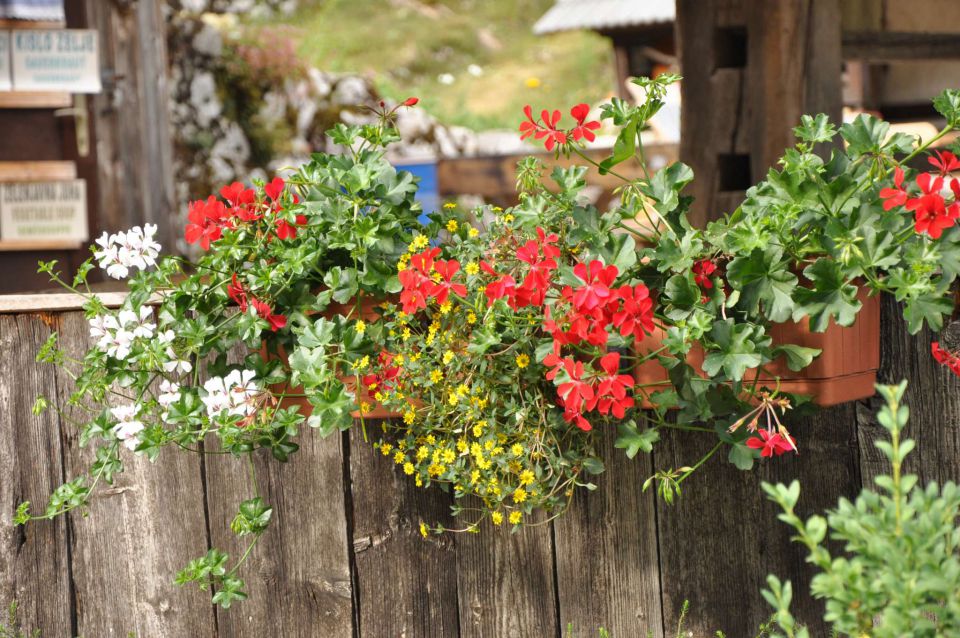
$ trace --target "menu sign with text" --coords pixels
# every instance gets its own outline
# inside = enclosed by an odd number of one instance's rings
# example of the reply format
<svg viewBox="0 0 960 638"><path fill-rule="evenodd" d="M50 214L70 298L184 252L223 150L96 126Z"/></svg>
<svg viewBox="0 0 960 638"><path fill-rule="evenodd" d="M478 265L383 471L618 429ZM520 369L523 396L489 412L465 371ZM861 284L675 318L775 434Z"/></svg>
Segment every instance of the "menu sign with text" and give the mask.
<svg viewBox="0 0 960 638"><path fill-rule="evenodd" d="M0 91L8 91L12 90L11 72L10 61L11 56L10 49L10 42L11 40L10 33L6 31L0 31Z"/></svg>
<svg viewBox="0 0 960 638"><path fill-rule="evenodd" d="M84 241L88 239L86 185L84 180L53 182L0 183L0 241Z"/></svg>
<svg viewBox="0 0 960 638"><path fill-rule="evenodd" d="M17 30L9 33L11 55L12 83L14 91L49 91L79 93L98 93L101 89L97 32L93 30L66 29L62 30Z"/></svg>

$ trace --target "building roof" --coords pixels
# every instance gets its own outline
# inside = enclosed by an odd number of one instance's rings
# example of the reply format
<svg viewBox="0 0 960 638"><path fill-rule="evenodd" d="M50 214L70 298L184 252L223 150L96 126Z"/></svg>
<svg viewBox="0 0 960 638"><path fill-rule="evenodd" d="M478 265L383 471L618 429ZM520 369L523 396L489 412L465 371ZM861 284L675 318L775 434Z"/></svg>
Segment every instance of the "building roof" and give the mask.
<svg viewBox="0 0 960 638"><path fill-rule="evenodd" d="M63 0L0 0L0 19L51 21L64 21L64 11Z"/></svg>
<svg viewBox="0 0 960 638"><path fill-rule="evenodd" d="M534 33L539 35L563 31L580 29L599 30L615 29L669 23L675 20L675 0L556 0L556 4L536 22L533 28Z"/></svg>

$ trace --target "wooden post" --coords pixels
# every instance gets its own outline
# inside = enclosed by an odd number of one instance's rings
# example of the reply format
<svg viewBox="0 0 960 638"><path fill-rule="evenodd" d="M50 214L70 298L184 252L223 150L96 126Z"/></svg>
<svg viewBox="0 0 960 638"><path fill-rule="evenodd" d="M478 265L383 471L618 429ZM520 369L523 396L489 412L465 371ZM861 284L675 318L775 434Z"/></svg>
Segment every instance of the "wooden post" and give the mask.
<svg viewBox="0 0 960 638"><path fill-rule="evenodd" d="M792 131L804 112L825 112L836 122L841 116L841 74L842 70L840 8L834 0L678 0L677 26L684 83L680 159L692 166L697 177L691 190L696 199L690 218L700 225L733 209L742 199L744 191L770 168L793 142Z"/></svg>

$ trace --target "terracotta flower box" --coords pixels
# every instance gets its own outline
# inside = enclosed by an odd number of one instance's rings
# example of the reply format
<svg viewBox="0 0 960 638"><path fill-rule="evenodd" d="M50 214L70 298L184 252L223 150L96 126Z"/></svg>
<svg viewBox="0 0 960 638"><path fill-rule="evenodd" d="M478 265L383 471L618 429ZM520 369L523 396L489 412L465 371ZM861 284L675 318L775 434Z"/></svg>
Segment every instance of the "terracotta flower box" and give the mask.
<svg viewBox="0 0 960 638"><path fill-rule="evenodd" d="M810 395L817 404L825 407L872 396L875 392L876 372L879 366L880 304L879 296L870 297L863 287L858 296L863 306L852 326L842 327L832 322L826 331L821 333L810 332L806 318L798 322L787 322L775 325L770 332L775 344L791 344L823 350L821 354L806 368L798 372L790 371L782 356L766 366L759 382L775 388L779 376L781 391ZM649 384L644 389L648 394L672 387L666 371L655 358L635 366L635 376L638 384ZM659 349L664 335L661 331L656 331L640 343L639 352L643 354ZM687 362L699 372L704 358L703 350L696 345L687 356ZM648 409L655 406L648 400L644 400L640 405ZM749 370L744 378L752 381L753 375Z"/></svg>

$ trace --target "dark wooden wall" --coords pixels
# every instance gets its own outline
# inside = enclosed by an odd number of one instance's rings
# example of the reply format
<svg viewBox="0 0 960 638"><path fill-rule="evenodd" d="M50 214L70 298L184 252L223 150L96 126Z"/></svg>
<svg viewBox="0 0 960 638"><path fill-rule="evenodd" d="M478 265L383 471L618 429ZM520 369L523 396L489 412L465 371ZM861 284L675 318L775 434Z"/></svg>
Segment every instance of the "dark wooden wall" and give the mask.
<svg viewBox="0 0 960 638"><path fill-rule="evenodd" d="M418 522L449 522L449 496L438 489L418 489L356 431L322 440L309 430L301 435L301 449L287 465L259 455L256 463L262 495L275 509L275 522L242 571L252 599L224 612L209 605L209 592L173 585L175 571L213 545L237 555L240 548L228 529L237 505L253 493L244 461L227 456L166 451L155 464L128 454L128 468L115 485L96 495L88 518L76 515L14 529L10 520L16 504L25 499L41 505L57 484L81 471L90 454L78 449L76 429L50 411L36 418L30 409L38 393L63 402L71 387L67 374L33 360L40 344L56 330L68 352L78 354L88 347L87 324L79 311L0 314L0 350L11 373L0 377L0 603L17 600L25 626L40 628L45 636L149 636L496 637L557 637L571 622L577 637L593 636L602 625L615 637L670 636L684 600L692 601L687 628L702 637L721 629L730 637L750 637L770 612L759 593L768 572L794 581L796 614L811 626L813 635L826 635L821 605L807 595L810 574L803 554L760 491L761 480L802 481L801 513L820 511L855 493L885 467L872 443L882 430L874 421L874 402L838 406L792 426L802 452L762 463L756 471L745 474L717 456L684 484L684 494L672 507L641 491L642 482L655 470L691 464L711 441L686 434L667 435L652 453L631 461L613 447L614 432L602 432L607 466L595 492L581 491L569 512L557 521L514 534L487 527L480 534L419 537ZM930 335L908 336L894 301L884 302L881 381L912 380L908 399L913 415L908 434L919 442L910 464L923 480L960 481L960 384L928 356Z"/></svg>

